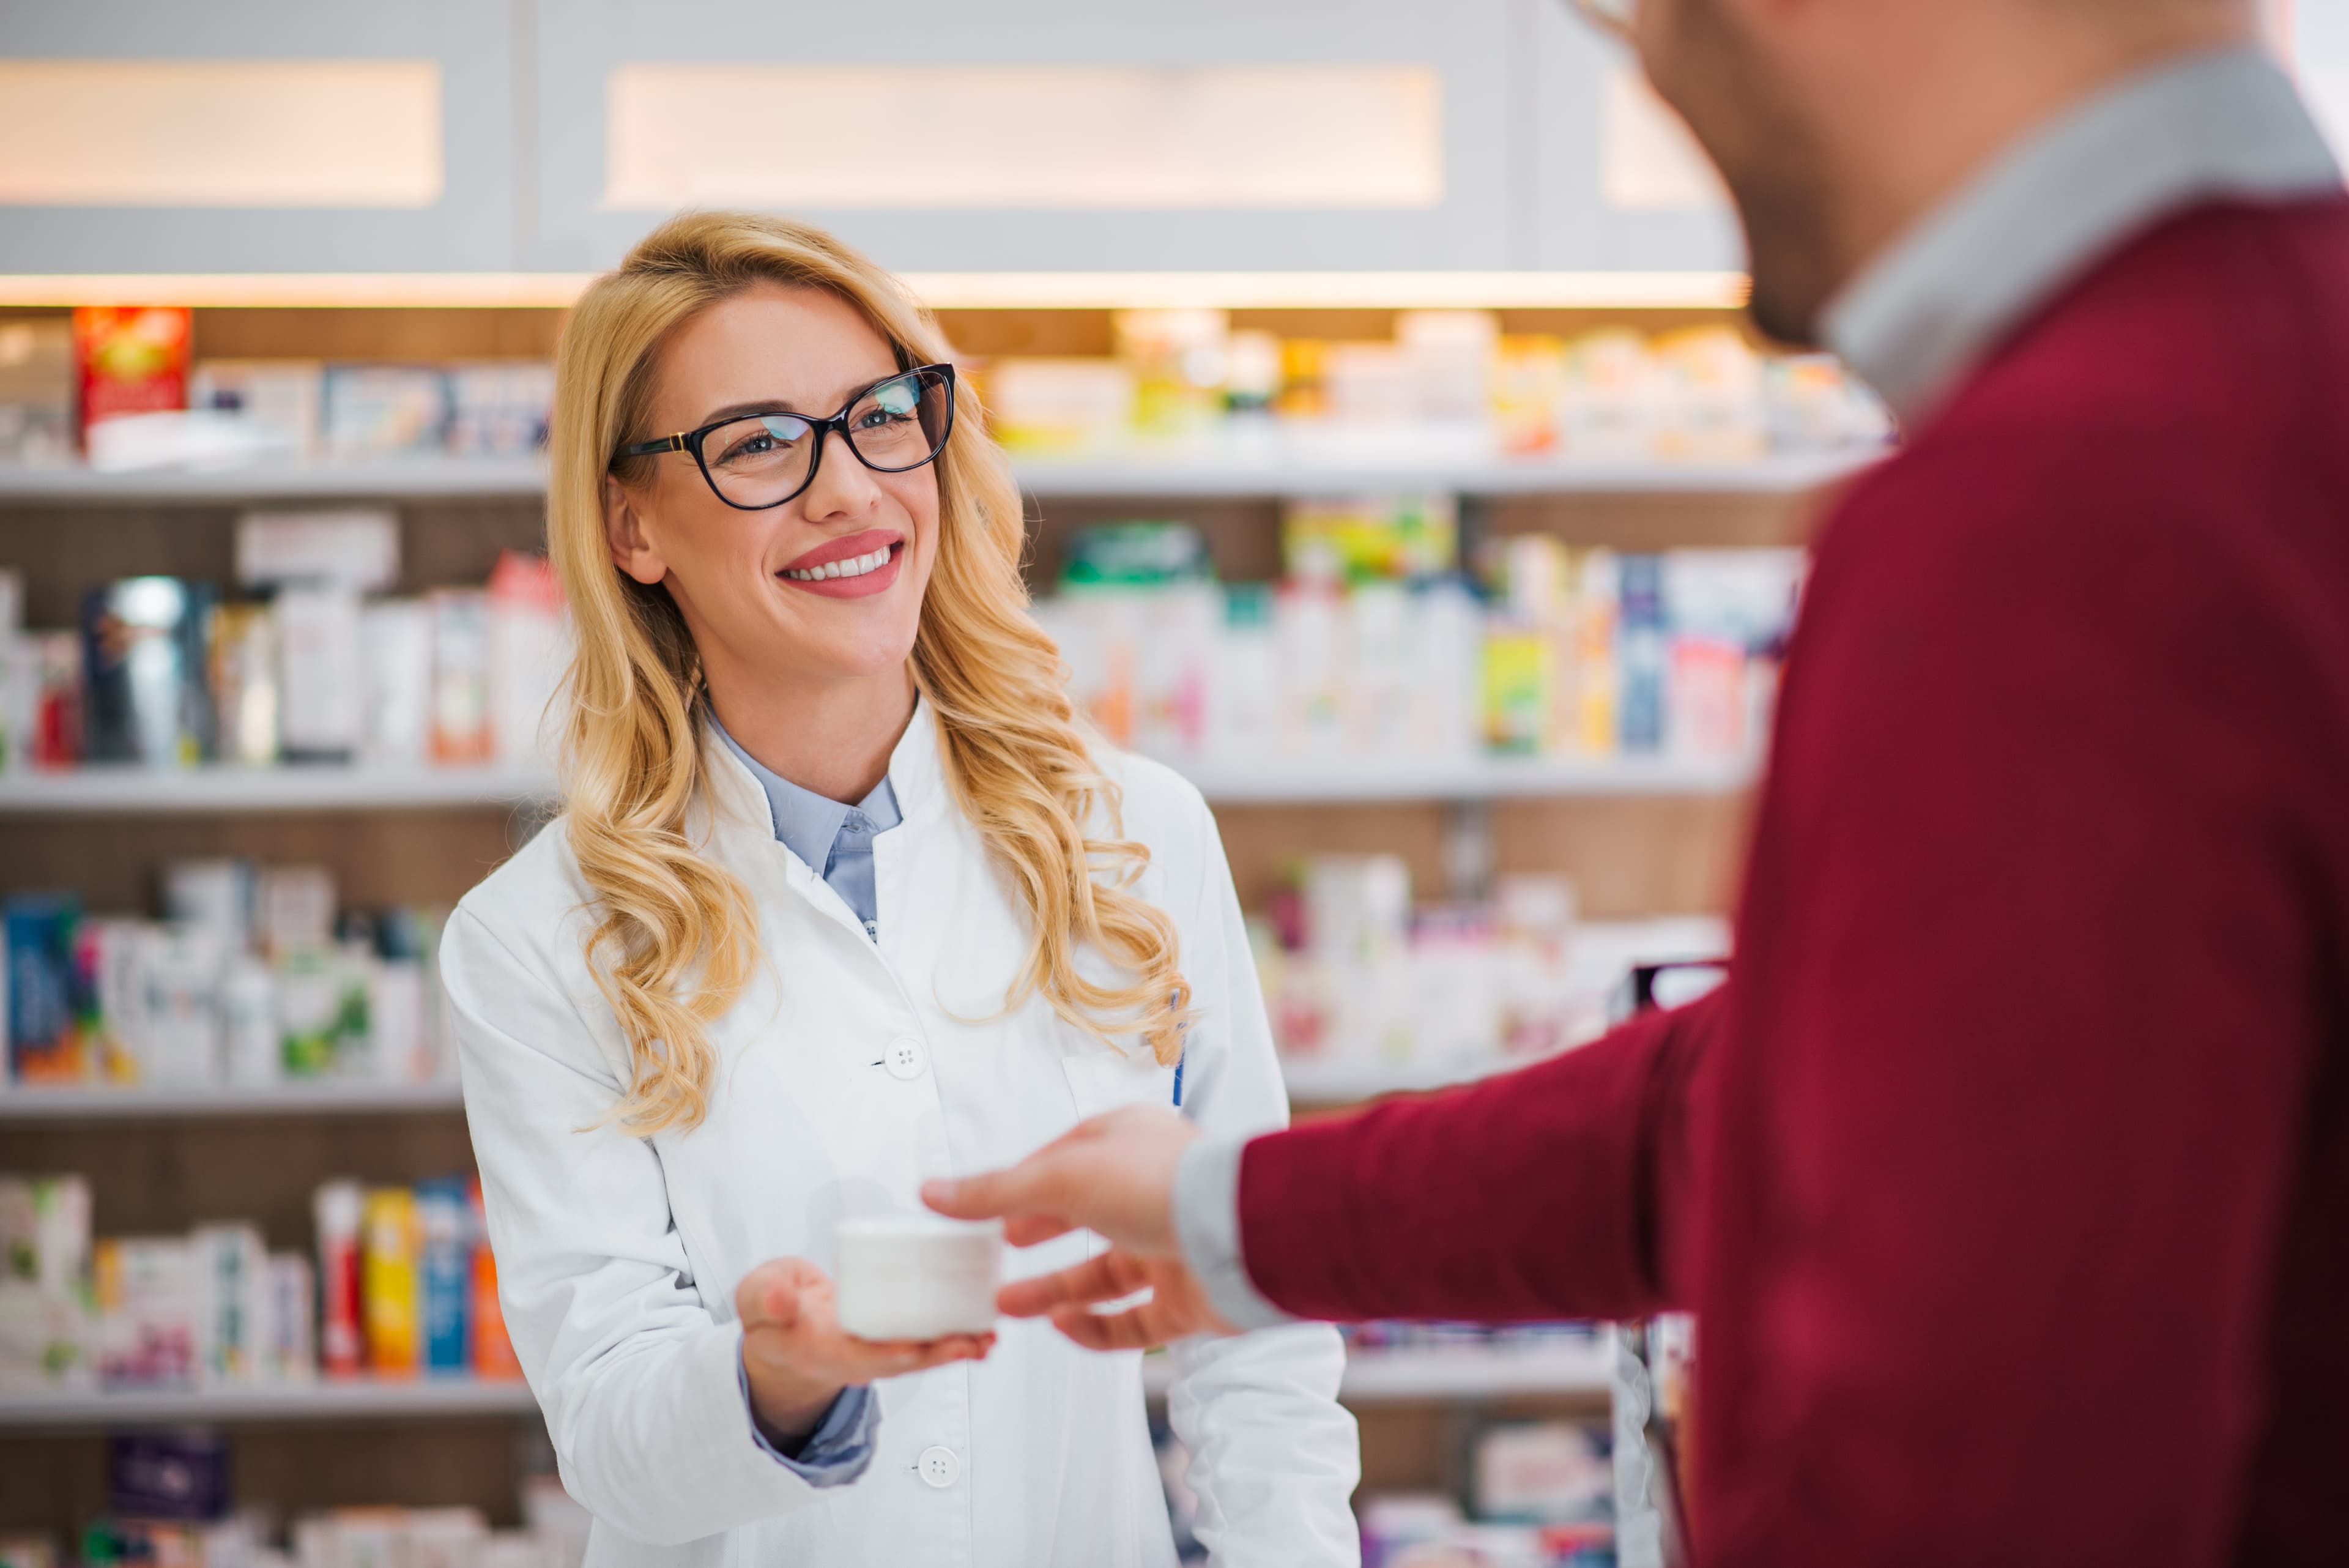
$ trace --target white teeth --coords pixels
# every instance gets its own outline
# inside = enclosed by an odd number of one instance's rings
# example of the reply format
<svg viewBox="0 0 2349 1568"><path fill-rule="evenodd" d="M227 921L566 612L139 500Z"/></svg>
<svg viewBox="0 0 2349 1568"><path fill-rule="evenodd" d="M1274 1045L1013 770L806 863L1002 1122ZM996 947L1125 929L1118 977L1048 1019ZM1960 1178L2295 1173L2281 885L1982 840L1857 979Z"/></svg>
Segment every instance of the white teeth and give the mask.
<svg viewBox="0 0 2349 1568"><path fill-rule="evenodd" d="M877 569L890 559L890 546L884 546L865 555L826 564L815 568L788 570L783 575L794 580L811 581L858 576Z"/></svg>

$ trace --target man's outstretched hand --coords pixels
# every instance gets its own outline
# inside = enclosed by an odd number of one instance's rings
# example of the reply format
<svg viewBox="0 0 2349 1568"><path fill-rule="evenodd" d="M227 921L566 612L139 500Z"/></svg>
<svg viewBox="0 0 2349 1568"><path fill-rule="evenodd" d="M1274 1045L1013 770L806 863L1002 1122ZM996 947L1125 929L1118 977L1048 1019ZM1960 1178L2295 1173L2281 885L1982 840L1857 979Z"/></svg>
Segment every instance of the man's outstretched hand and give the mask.
<svg viewBox="0 0 2349 1568"><path fill-rule="evenodd" d="M1132 1106L1085 1121L1016 1166L956 1181L929 1181L923 1189L923 1200L940 1213L964 1220L1003 1219L1011 1243L1029 1247L1083 1227L1111 1241L1113 1251L1061 1272L1011 1283L999 1293L999 1306L1008 1316L1047 1317L1074 1342L1094 1349L1138 1348L1198 1334L1236 1332L1210 1307L1204 1291L1181 1259L1171 1203L1175 1171L1198 1131L1180 1116L1155 1106ZM1123 1312L1104 1315L1092 1309L1147 1288L1152 1299Z"/></svg>

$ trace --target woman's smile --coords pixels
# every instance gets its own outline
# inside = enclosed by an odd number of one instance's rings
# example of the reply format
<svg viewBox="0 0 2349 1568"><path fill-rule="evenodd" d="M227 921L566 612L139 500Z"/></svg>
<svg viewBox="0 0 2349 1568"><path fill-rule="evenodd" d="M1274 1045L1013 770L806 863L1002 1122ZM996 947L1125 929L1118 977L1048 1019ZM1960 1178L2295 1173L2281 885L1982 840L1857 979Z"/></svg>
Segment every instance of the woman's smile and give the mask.
<svg viewBox="0 0 2349 1568"><path fill-rule="evenodd" d="M901 531L886 528L864 530L827 542L802 554L775 574L793 588L828 597L843 598L867 597L884 592L895 582L906 541Z"/></svg>

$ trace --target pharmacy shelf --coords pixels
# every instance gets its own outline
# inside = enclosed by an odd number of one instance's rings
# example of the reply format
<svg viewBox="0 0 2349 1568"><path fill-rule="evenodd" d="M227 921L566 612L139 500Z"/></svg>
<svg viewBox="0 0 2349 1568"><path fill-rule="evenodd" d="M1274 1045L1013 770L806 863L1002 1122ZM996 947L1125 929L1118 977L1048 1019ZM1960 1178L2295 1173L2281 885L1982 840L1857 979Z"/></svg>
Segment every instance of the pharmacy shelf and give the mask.
<svg viewBox="0 0 2349 1568"><path fill-rule="evenodd" d="M0 775L0 815L209 814L271 811L440 807L501 804L553 795L556 789L552 775L532 770L463 766L440 767L330 764L246 767L222 764L171 770L97 766L52 772L34 771Z"/></svg>
<svg viewBox="0 0 2349 1568"><path fill-rule="evenodd" d="M259 462L225 467L170 467L109 472L77 466L0 467L0 504L84 504L219 503L297 499L404 499L537 497L545 492L546 468L539 459L422 458L340 462Z"/></svg>
<svg viewBox="0 0 2349 1568"><path fill-rule="evenodd" d="M1371 1060L1287 1055L1281 1059L1281 1074L1292 1104L1341 1106L1395 1094L1429 1092L1456 1086L1533 1064L1535 1058L1494 1058L1467 1063L1391 1064Z"/></svg>
<svg viewBox="0 0 2349 1568"><path fill-rule="evenodd" d="M461 1092L455 1083L327 1081L256 1087L0 1085L0 1124L112 1121L244 1116L396 1114L457 1111L462 1108Z"/></svg>
<svg viewBox="0 0 2349 1568"><path fill-rule="evenodd" d="M520 1381L450 1376L396 1380L367 1378L218 1388L132 1390L34 1391L0 1388L0 1430L205 1422L292 1422L531 1415L538 1409L526 1386Z"/></svg>
<svg viewBox="0 0 2349 1568"><path fill-rule="evenodd" d="M1400 434L1370 450L1212 451L1196 453L1132 452L1102 456L1017 460L1014 468L1023 490L1040 499L1079 496L1153 497L1275 496L1427 492L1491 495L1560 493L1626 494L1652 493L1779 494L1803 492L1842 479L1876 456L1876 452L1777 454L1754 460L1711 462L1580 457L1522 458L1475 455L1430 462L1415 455L1416 441Z"/></svg>
<svg viewBox="0 0 2349 1568"><path fill-rule="evenodd" d="M35 1391L0 1388L0 1430L80 1428L146 1424L340 1421L534 1414L538 1407L521 1381L421 1377L410 1380L357 1379L205 1389ZM1340 1397L1354 1405L1423 1403L1526 1397L1605 1394L1610 1360L1603 1342L1593 1340L1521 1348L1462 1347L1362 1353L1349 1357ZM1164 1395L1173 1373L1165 1356L1152 1355L1143 1362L1145 1390L1154 1397Z"/></svg>
<svg viewBox="0 0 2349 1568"><path fill-rule="evenodd" d="M108 767L0 774L0 815L196 815L309 810L414 809L510 804L555 795L553 777L533 770L321 764L264 768L213 765L171 770ZM1255 763L1189 761L1174 763L1214 803L1237 805L1608 795L1718 794L1743 789L1754 774L1751 760L1690 760L1658 756L1598 760L1471 756L1446 759L1353 759Z"/></svg>
<svg viewBox="0 0 2349 1568"><path fill-rule="evenodd" d="M1716 794L1742 790L1754 778L1754 763L1750 758L1704 760L1643 755L1602 759L1487 756L1470 753L1450 758L1336 758L1324 761L1232 763L1204 761L1174 763L1213 802L1228 805L1335 804L1444 799L1490 799L1580 795Z"/></svg>
<svg viewBox="0 0 2349 1568"><path fill-rule="evenodd" d="M1015 459L1015 474L1025 492L1040 499L1079 496L1164 498L1432 491L1486 494L1551 493L1787 493L1811 489L1851 473L1877 456L1875 451L1776 454L1751 461L1672 462L1584 457L1511 458L1473 453L1428 460L1408 435L1340 448L1282 442ZM0 467L0 504L88 504L232 503L297 499L381 499L538 497L545 491L545 466L534 459L419 458L343 463L260 462L226 468L164 468L107 472L78 467Z"/></svg>
<svg viewBox="0 0 2349 1568"><path fill-rule="evenodd" d="M1340 1386L1340 1399L1354 1406L1480 1400L1517 1397L1602 1395L1609 1390L1612 1355L1603 1339L1561 1341L1548 1345L1497 1348L1473 1346L1350 1353ZM1174 1372L1166 1356L1153 1354L1144 1360L1145 1391L1154 1397L1165 1394Z"/></svg>

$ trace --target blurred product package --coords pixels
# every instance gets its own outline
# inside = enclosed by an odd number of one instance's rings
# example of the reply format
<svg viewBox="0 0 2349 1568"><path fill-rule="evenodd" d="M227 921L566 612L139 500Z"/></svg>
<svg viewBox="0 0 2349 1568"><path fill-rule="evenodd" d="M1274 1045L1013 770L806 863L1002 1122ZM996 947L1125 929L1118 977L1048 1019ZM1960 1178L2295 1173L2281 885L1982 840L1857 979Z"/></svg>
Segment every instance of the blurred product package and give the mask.
<svg viewBox="0 0 2349 1568"><path fill-rule="evenodd" d="M92 426L118 417L180 410L186 409L193 313L183 306L76 306L71 318L77 367L79 421L85 441Z"/></svg>
<svg viewBox="0 0 2349 1568"><path fill-rule="evenodd" d="M72 325L66 320L22 320L0 323L0 464L36 467L62 466L73 461L77 446L77 365Z"/></svg>
<svg viewBox="0 0 2349 1568"><path fill-rule="evenodd" d="M18 575L0 570L0 771L57 768L91 761L171 770L200 763L354 763L397 766L495 763L551 777L559 727L548 718L570 655L568 622L558 584L543 556L501 552L485 587L449 587L412 598L384 597L400 579L398 517L383 508L254 512L238 519L236 597L224 602L213 584L171 577L132 577L90 588L77 633L26 633L16 624L23 587Z"/></svg>
<svg viewBox="0 0 2349 1568"><path fill-rule="evenodd" d="M228 858L166 862L160 871L161 919L87 915L72 892L11 894L0 902L6 935L7 1084L264 1089L306 1077L389 1083L446 1081L453 1075L442 997L432 961L443 912L436 909L337 909L333 880L322 867L265 867Z"/></svg>
<svg viewBox="0 0 2349 1568"><path fill-rule="evenodd" d="M449 375L440 367L406 364L329 364L322 374L320 433L326 457L341 460L421 455L441 450L450 417Z"/></svg>
<svg viewBox="0 0 2349 1568"><path fill-rule="evenodd" d="M1222 310L1124 310L1112 317L1113 357L1015 357L970 363L998 437L1017 453L1112 456L1128 446L1157 457L1186 452L1273 462L1285 454L1379 462L1407 452L1426 462L1533 457L1692 464L1754 462L1774 452L1834 452L1881 446L1891 433L1883 408L1830 357L1765 352L1725 320L1654 333L1608 326L1569 337L1504 332L1499 316L1482 310L1408 310L1395 313L1391 337L1279 338L1254 327L1234 330Z"/></svg>
<svg viewBox="0 0 2349 1568"><path fill-rule="evenodd" d="M526 456L544 447L554 389L553 366L544 360L519 359L458 363L448 368L450 413L444 442L447 452L455 457L511 458Z"/></svg>
<svg viewBox="0 0 2349 1568"><path fill-rule="evenodd" d="M80 1530L74 1559L85 1568L150 1563L160 1568L579 1568L585 1550L585 1518L565 1494L559 1507L542 1496L561 1487L552 1475L522 1479L523 1529L493 1530L481 1511L470 1507L357 1506L298 1515L284 1526L267 1503L236 1508L231 1447L216 1432L183 1428L117 1433L107 1439L108 1511ZM0 1536L0 1568L58 1568L67 1561L52 1540L36 1535Z"/></svg>
<svg viewBox="0 0 2349 1568"><path fill-rule="evenodd" d="M82 602L85 742L89 761L170 767L191 764L212 754L215 733L208 675L212 617L219 597L211 585L171 577L142 576L91 588Z"/></svg>
<svg viewBox="0 0 2349 1568"><path fill-rule="evenodd" d="M1492 540L1473 579L1459 569L1456 507L1448 496L1293 501L1281 532L1287 576L1277 585L1217 585L1200 534L1184 522L1132 522L1079 529L1065 549L1058 595L1037 601L1033 614L1061 650L1075 702L1110 739L1177 763L1196 760L1270 766L1352 760L1425 763L1491 753L1594 758L1657 753L1693 763L1740 763L1761 748L1805 564L1795 550L1744 549L1636 554L1570 549L1542 533Z"/></svg>
<svg viewBox="0 0 2349 1568"><path fill-rule="evenodd" d="M90 1314L90 1195L88 1181L80 1177L0 1176L0 1390L88 1386L96 1377L88 1329Z"/></svg>
<svg viewBox="0 0 2349 1568"><path fill-rule="evenodd" d="M1414 904L1408 867L1398 856L1307 856L1247 929L1278 1047L1288 1065L1351 1068L1359 1083L1444 1083L1550 1054L1598 1038L1608 1027L1631 970L1642 962L1720 957L1729 942L1725 923L1708 916L1599 922L1579 919L1574 888L1564 877L1531 874L1505 877L1481 899Z"/></svg>
<svg viewBox="0 0 2349 1568"><path fill-rule="evenodd" d="M317 361L300 359L208 359L197 362L190 378L189 410L235 418L254 428L256 448L279 451L305 459L316 454L320 434L323 368Z"/></svg>
<svg viewBox="0 0 2349 1568"><path fill-rule="evenodd" d="M269 1251L262 1230L251 1220L209 1221L178 1234L92 1238L88 1180L81 1177L0 1175L0 1391L108 1387L251 1387L358 1375L515 1377L519 1372L497 1308L477 1185L465 1176L435 1179L410 1188L331 1181L315 1193L317 1264L295 1251ZM491 1282L492 1300L481 1301L481 1281Z"/></svg>

